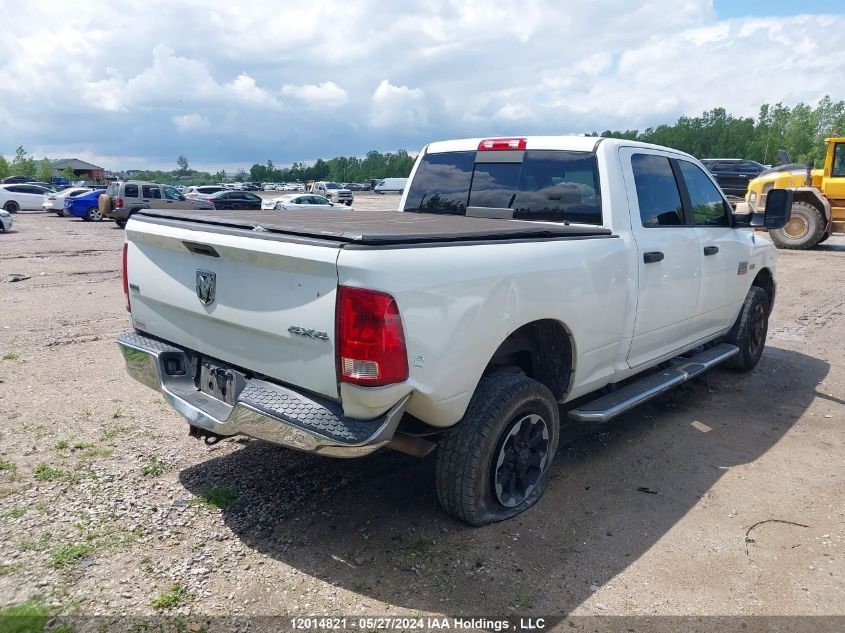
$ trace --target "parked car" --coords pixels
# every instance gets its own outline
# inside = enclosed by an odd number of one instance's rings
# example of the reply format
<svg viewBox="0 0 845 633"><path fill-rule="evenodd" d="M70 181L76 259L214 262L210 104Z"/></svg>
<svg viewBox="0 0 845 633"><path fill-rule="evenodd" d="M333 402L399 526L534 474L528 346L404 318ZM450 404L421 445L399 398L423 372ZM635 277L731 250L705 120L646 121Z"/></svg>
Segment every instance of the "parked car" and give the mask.
<svg viewBox="0 0 845 633"><path fill-rule="evenodd" d="M318 455L357 458L385 446L423 456L436 449L435 481L439 502L448 513L473 526L508 519L535 504L549 480L559 438L561 404L570 403L565 415L583 423L600 424L723 362L740 372L754 369L762 355L775 294L776 248L757 236L746 216L735 214L711 176L695 158L670 148L610 138L543 136L501 139L465 139L429 144L420 153L397 213L369 212L280 213L274 221L264 213L208 218L197 212L163 223L154 211L140 211L123 249L123 286L134 330L118 337L129 375L156 390L190 423L191 434L211 442L240 433ZM769 190L761 223L770 228L785 225L793 192Z"/></svg>
<svg viewBox="0 0 845 633"><path fill-rule="evenodd" d="M335 210L342 207L337 206L325 197L312 194L289 194L270 199L266 199L262 201L261 208L266 210L271 209L280 210L301 209L306 210L310 209L317 210Z"/></svg>
<svg viewBox="0 0 845 633"><path fill-rule="evenodd" d="M204 186L191 186L183 193L188 198L202 198L219 192L228 190L226 187L214 185L206 185Z"/></svg>
<svg viewBox="0 0 845 633"><path fill-rule="evenodd" d="M8 232L12 229L13 219L10 213L6 210L0 209L0 229L2 229L0 232Z"/></svg>
<svg viewBox="0 0 845 633"><path fill-rule="evenodd" d="M704 159L700 162L711 172L722 189L728 195L742 197L746 194L749 182L758 176L761 172L765 171L767 167L755 161L740 159Z"/></svg>
<svg viewBox="0 0 845 633"><path fill-rule="evenodd" d="M378 183L374 188L374 192L379 194L394 193L403 193L408 180L407 178L385 178Z"/></svg>
<svg viewBox="0 0 845 633"><path fill-rule="evenodd" d="M77 217L87 221L101 221L104 217L99 206L99 196L105 192L105 189L97 189L74 197L70 196L64 198L63 205L63 214L70 217Z"/></svg>
<svg viewBox="0 0 845 633"><path fill-rule="evenodd" d="M358 191L363 191L364 187L358 183L343 183L341 188L348 189L353 192Z"/></svg>
<svg viewBox="0 0 845 633"><path fill-rule="evenodd" d="M92 189L79 187L71 187L60 191L48 193L43 196L42 210L49 213L54 213L60 217L64 215L64 204L65 198L71 197L72 198L85 194L90 193Z"/></svg>
<svg viewBox="0 0 845 633"><path fill-rule="evenodd" d="M20 184L29 182L32 178L28 176L18 175L6 177L2 180L2 184Z"/></svg>
<svg viewBox="0 0 845 633"><path fill-rule="evenodd" d="M188 199L172 186L149 182L139 181L117 181L110 184L107 189L99 198L99 207L103 217L113 219L118 226L123 228L131 215L144 208L159 208L177 210L213 209L212 205L201 199Z"/></svg>
<svg viewBox="0 0 845 633"><path fill-rule="evenodd" d="M262 199L257 195L248 191L242 190L237 190L233 191L223 191L209 196L204 200L212 205L214 209L235 210L261 209Z"/></svg>
<svg viewBox="0 0 845 633"><path fill-rule="evenodd" d="M309 192L313 194L321 195L334 202L343 203L350 207L354 199L353 193L349 190L342 187L339 183L330 181L315 181Z"/></svg>
<svg viewBox="0 0 845 633"><path fill-rule="evenodd" d="M51 189L39 185L23 184L4 184L0 186L0 207L11 213L15 213L21 210L40 210L44 199L45 194L54 193Z"/></svg>
<svg viewBox="0 0 845 633"><path fill-rule="evenodd" d="M55 184L49 183L42 181L31 180L24 184L26 184L39 186L51 191L55 191Z"/></svg>

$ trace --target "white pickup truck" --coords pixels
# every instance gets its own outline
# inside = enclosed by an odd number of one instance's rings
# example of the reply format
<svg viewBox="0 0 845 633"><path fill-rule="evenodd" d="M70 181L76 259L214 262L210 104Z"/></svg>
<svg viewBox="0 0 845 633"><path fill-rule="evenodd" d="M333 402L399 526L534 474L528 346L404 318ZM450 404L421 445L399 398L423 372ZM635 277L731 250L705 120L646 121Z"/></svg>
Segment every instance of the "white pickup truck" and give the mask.
<svg viewBox="0 0 845 633"><path fill-rule="evenodd" d="M790 205L788 190L770 192L765 214L736 216L707 171L693 157L667 148L621 140L584 137L531 137L433 142L420 152L397 212L295 211L181 212L143 209L128 222L124 252L124 288L134 330L118 337L131 376L158 391L189 421L191 434L211 442L240 433L297 449L337 457L358 457L384 446L422 456L437 446L436 487L445 511L474 526L507 518L534 504L545 489L558 442L561 413L581 422L600 423L722 362L741 370L754 368L762 354L775 293L775 248L751 226L782 227Z"/></svg>

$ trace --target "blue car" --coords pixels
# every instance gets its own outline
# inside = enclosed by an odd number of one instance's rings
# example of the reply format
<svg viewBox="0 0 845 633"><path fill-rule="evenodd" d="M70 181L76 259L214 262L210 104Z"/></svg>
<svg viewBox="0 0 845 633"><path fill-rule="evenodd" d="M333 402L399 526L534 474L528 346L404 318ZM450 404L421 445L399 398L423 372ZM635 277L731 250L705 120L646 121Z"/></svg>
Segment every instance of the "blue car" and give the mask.
<svg viewBox="0 0 845 633"><path fill-rule="evenodd" d="M87 221L99 221L103 219L103 215L99 208L98 202L98 198L101 193L104 193L105 189L100 189L75 197L66 197L64 201L64 215L75 217L79 217Z"/></svg>

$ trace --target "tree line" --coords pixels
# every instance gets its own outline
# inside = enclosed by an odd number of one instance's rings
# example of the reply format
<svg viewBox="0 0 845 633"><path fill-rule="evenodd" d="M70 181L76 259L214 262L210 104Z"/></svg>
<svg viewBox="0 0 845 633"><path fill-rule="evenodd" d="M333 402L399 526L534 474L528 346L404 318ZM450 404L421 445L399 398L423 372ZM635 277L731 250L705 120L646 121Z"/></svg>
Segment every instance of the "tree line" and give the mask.
<svg viewBox="0 0 845 633"><path fill-rule="evenodd" d="M762 104L756 117L735 117L722 108L715 108L694 117L682 116L673 124L664 124L642 130L605 130L591 135L644 141L674 148L700 158L746 158L765 164L777 164L778 149L786 149L793 161L802 163L813 162L816 167L822 166L825 151L824 138L845 134L845 100L833 101L828 95L814 105L799 103L792 107L781 104ZM264 164L254 163L248 172L242 169L231 175L223 171L212 173L190 169L188 158L182 155L177 158L178 169L170 171L146 171L133 175L138 179L172 183L187 182L198 184L230 181L283 182L315 180L332 180L340 182L364 182L374 178L407 177L415 160L405 150L383 153L373 150L362 157L340 156L327 160L319 159L311 165L297 161L289 167L276 167L271 159ZM13 174L49 182L53 174L50 162L46 157L38 161L19 146L10 162L0 154L0 179ZM75 178L71 169L66 169L62 174L70 180Z"/></svg>
<svg viewBox="0 0 845 633"><path fill-rule="evenodd" d="M757 161L763 164L778 164L778 149L786 149L793 162L802 163L813 162L816 167L822 167L825 150L824 138L845 134L845 101L833 101L828 95L814 105L799 103L791 108L780 103L762 105L756 118L731 116L724 108L715 108L695 117L681 117L674 125L665 124L643 130L606 130L596 135L643 141L671 147L688 153L699 158L743 158Z"/></svg>

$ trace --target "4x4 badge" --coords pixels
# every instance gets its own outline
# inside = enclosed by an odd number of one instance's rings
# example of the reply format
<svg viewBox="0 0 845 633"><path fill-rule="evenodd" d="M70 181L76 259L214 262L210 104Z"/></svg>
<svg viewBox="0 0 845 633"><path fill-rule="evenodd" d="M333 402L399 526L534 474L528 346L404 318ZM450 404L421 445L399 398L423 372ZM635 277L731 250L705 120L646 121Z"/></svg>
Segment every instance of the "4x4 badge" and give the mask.
<svg viewBox="0 0 845 633"><path fill-rule="evenodd" d="M198 298L204 305L208 305L214 302L216 293L216 274L213 272L198 270L196 272L196 293Z"/></svg>

